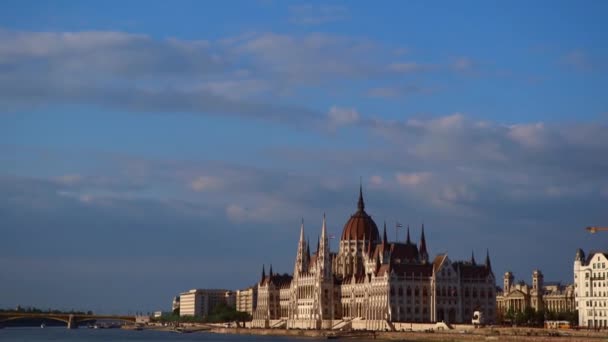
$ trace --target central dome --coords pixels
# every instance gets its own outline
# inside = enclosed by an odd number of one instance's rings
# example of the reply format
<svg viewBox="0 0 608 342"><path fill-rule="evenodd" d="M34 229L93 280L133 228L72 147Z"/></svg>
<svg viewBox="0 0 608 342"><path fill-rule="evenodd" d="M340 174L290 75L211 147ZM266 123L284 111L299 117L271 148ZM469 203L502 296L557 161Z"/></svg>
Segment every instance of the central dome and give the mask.
<svg viewBox="0 0 608 342"><path fill-rule="evenodd" d="M364 240L379 241L380 239L379 232L376 224L370 216L365 212L362 192L362 188L360 186L360 192L357 212L351 216L351 217L345 225L342 232L341 241L356 240Z"/></svg>

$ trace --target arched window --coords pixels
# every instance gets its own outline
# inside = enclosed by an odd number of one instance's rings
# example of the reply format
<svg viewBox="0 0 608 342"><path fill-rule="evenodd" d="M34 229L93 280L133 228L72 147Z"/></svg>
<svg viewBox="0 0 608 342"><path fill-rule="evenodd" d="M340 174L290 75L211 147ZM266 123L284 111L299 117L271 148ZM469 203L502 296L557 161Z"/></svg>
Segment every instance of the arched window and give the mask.
<svg viewBox="0 0 608 342"><path fill-rule="evenodd" d="M408 286L406 290L406 295L407 297L411 297L412 293L411 288Z"/></svg>
<svg viewBox="0 0 608 342"><path fill-rule="evenodd" d="M423 296L426 297L427 297L428 294L427 287L423 287Z"/></svg>
<svg viewBox="0 0 608 342"><path fill-rule="evenodd" d="M419 295L419 289L417 286L415 289L415 297L418 297Z"/></svg>
<svg viewBox="0 0 608 342"><path fill-rule="evenodd" d="M465 288L464 297L467 298L469 297L469 288L467 288L469 287Z"/></svg>
<svg viewBox="0 0 608 342"><path fill-rule="evenodd" d="M393 296L394 296L395 293L394 288L395 287L391 286L390 291L390 295Z"/></svg>
<svg viewBox="0 0 608 342"><path fill-rule="evenodd" d="M403 296L403 288L400 286L398 289L398 294L400 297Z"/></svg>
<svg viewBox="0 0 608 342"><path fill-rule="evenodd" d="M472 291L472 296L473 298L477 298L477 291L474 287Z"/></svg>
<svg viewBox="0 0 608 342"><path fill-rule="evenodd" d="M442 295L444 298L447 294L446 291L446 288L444 287L442 287Z"/></svg>

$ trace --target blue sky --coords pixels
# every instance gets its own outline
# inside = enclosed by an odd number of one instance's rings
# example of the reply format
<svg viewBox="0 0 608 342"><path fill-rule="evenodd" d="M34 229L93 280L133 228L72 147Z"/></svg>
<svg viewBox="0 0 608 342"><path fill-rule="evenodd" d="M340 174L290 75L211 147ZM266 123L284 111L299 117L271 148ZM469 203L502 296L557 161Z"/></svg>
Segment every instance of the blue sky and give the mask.
<svg viewBox="0 0 608 342"><path fill-rule="evenodd" d="M0 229L0 306L30 305L115 312L167 309L174 294L195 287L239 288L254 284L264 263L281 272L291 272L301 216L305 218L307 234L315 240L325 211L331 231L337 235L355 208L359 179L363 180L367 209L377 222L410 224L415 237L424 221L431 253L448 252L452 259L465 259L473 249L480 259L488 247L498 279L507 269L528 282L533 269L541 268L547 280L571 281L574 250L606 248L608 235L586 235L582 227L591 224L608 225L608 100L608 47L604 40L606 2L465 2L396 1L373 5L368 2L307 2L249 1L245 2L63 1L44 2L4 1L0 13Z"/></svg>

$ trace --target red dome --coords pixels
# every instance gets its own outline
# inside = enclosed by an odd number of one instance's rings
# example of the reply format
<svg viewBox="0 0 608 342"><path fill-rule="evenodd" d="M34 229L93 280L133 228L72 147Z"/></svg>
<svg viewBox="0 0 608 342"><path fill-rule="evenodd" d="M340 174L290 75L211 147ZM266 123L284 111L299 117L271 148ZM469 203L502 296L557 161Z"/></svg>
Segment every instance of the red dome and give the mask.
<svg viewBox="0 0 608 342"><path fill-rule="evenodd" d="M366 240L379 241L380 239L379 232L376 224L370 216L365 212L363 198L361 188L358 205L358 211L352 215L348 222L345 224L341 238L342 241L351 240Z"/></svg>

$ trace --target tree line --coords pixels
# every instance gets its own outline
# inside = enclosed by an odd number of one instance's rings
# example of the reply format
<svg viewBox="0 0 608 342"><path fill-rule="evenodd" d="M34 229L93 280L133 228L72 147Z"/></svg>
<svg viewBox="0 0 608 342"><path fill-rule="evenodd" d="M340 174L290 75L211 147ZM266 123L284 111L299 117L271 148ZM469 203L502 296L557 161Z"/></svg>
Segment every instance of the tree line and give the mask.
<svg viewBox="0 0 608 342"><path fill-rule="evenodd" d="M517 311L511 308L499 318L499 322L504 323L508 323L520 325L533 326L540 327L544 326L544 322L547 320L553 320L568 321L573 326L578 325L578 311L573 311L557 312L546 310L536 310L532 307L528 307L522 311Z"/></svg>

